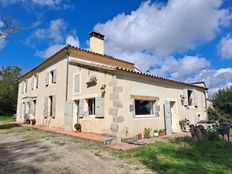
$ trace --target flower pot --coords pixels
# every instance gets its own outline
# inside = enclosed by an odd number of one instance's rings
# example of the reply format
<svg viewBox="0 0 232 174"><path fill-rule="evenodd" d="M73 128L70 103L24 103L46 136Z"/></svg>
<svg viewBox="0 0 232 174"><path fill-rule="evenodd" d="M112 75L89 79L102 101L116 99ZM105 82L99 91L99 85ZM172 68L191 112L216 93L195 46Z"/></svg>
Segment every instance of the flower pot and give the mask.
<svg viewBox="0 0 232 174"><path fill-rule="evenodd" d="M159 135L159 133L158 132L154 132L153 135L153 137L158 137Z"/></svg>
<svg viewBox="0 0 232 174"><path fill-rule="evenodd" d="M142 134L138 134L137 136L137 140L138 138L139 140L142 139Z"/></svg>

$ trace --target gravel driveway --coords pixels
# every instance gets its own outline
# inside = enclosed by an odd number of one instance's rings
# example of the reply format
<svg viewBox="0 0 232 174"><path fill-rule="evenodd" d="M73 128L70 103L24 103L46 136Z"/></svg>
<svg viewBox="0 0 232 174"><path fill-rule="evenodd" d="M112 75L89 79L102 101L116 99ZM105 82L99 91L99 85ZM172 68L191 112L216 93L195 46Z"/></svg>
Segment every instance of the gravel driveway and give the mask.
<svg viewBox="0 0 232 174"><path fill-rule="evenodd" d="M34 129L22 127L17 125L9 124L0 124L0 173L25 174L35 174L39 173L56 174L70 174L74 173L81 174L131 174L129 173L138 174L148 174L152 172L140 164L136 164L132 165L125 162L112 155L112 150L108 149L100 143L96 142L53 133L50 133Z"/></svg>

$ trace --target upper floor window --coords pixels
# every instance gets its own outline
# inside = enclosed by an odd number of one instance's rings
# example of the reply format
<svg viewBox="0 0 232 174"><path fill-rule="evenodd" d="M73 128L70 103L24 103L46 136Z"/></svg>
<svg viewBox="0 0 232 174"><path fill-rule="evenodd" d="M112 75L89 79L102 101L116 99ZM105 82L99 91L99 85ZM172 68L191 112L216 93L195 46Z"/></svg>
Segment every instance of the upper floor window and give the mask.
<svg viewBox="0 0 232 174"><path fill-rule="evenodd" d="M45 85L48 86L48 85L54 83L52 84L56 83L56 69L52 70L50 72L46 73L45 81Z"/></svg>
<svg viewBox="0 0 232 174"><path fill-rule="evenodd" d="M193 91L192 90L188 90L187 92L188 96L188 104L189 106L193 105Z"/></svg>
<svg viewBox="0 0 232 174"><path fill-rule="evenodd" d="M34 75L33 75L31 79L31 89L33 90L38 88L38 73Z"/></svg>

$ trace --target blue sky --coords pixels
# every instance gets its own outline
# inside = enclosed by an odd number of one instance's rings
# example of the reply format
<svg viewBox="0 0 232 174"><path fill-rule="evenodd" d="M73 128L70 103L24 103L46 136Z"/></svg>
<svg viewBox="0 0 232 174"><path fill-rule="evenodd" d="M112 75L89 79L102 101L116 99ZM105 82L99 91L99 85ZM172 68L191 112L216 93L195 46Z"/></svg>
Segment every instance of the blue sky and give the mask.
<svg viewBox="0 0 232 174"><path fill-rule="evenodd" d="M53 53L67 44L69 44L83 48L89 49L89 33L94 30L105 35L105 52L118 58L134 62L138 68L144 71L148 71L153 74L184 81L205 81L210 90L209 91L211 95L220 88L232 85L232 0L168 0L163 1L119 0L115 1L105 0L96 1L80 0L0 0L0 15L16 20L24 30L18 32L12 36L12 39L6 38L0 38L0 66L19 66L26 72L43 61Z"/></svg>

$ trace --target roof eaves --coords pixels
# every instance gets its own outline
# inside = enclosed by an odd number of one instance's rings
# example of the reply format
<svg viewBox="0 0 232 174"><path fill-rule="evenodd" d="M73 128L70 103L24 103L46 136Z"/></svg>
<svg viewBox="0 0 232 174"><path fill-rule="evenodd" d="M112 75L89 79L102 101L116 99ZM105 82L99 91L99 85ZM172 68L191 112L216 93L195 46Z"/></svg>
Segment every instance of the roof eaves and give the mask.
<svg viewBox="0 0 232 174"><path fill-rule="evenodd" d="M169 79L164 77L157 76L147 73L142 72L138 72L131 70L119 67L116 68L116 69L128 72L134 73L136 74L145 76L158 79L165 80L171 82L182 84L186 85L191 86L202 88L207 90L208 89L207 87L203 87L199 86L193 84L180 81L176 80Z"/></svg>

